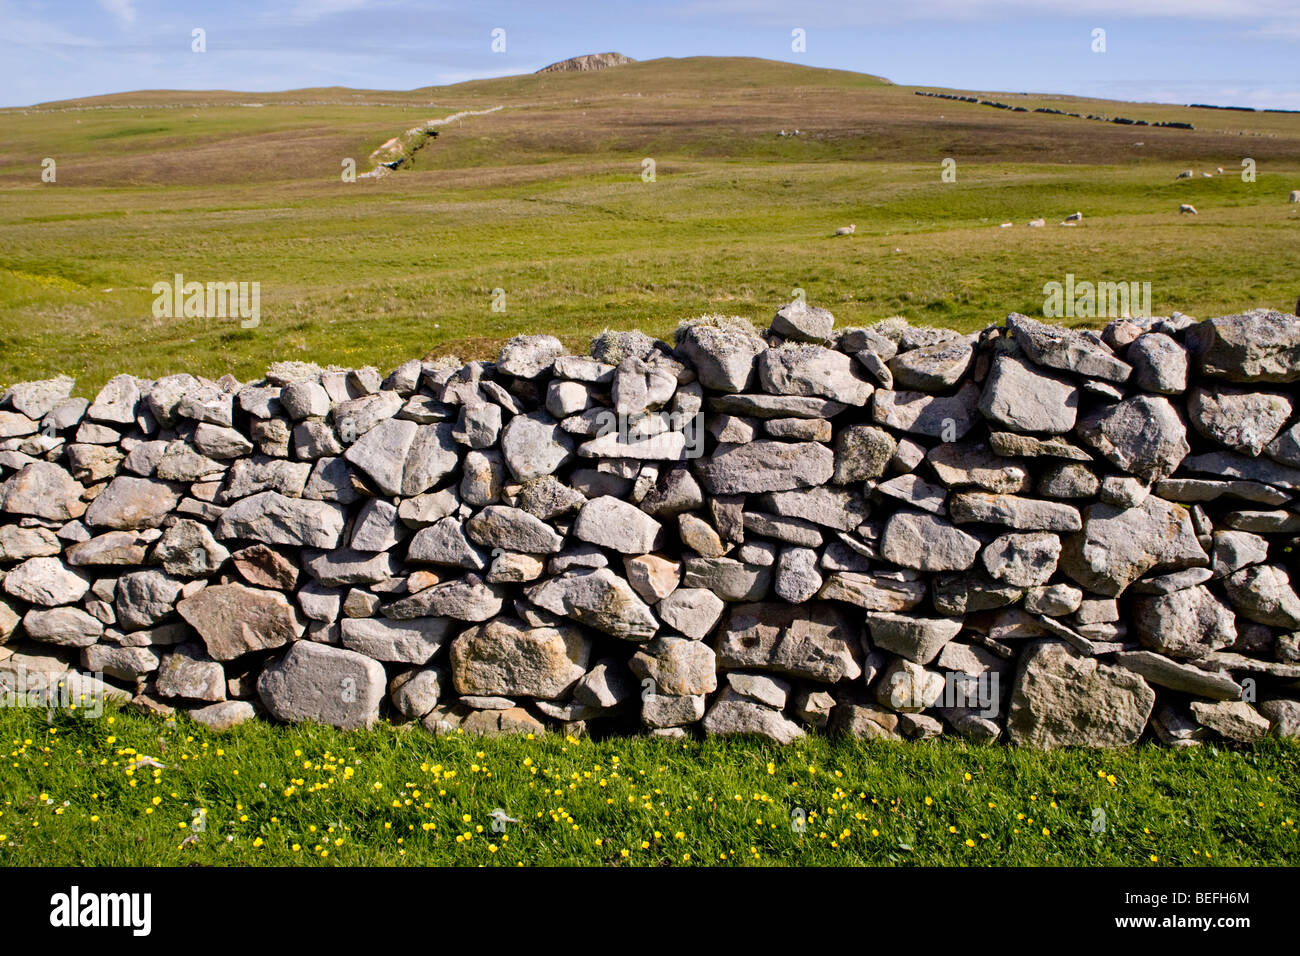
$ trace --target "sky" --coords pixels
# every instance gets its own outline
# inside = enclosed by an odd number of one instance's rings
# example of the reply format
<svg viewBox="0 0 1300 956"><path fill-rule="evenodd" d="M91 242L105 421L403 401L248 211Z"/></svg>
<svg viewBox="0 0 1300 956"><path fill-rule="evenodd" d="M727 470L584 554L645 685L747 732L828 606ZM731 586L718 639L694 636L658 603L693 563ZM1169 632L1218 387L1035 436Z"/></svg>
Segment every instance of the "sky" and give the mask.
<svg viewBox="0 0 1300 956"><path fill-rule="evenodd" d="M637 59L707 55L754 56L881 75L898 83L994 92L1049 92L1128 100L1300 109L1300 0L702 0L457 0L227 0L207 3L173 0L0 0L0 107L143 89L228 89L261 92L324 86L401 90L527 72L578 54L617 51ZM205 52L193 51L195 29L204 30ZM1096 30L1104 30L1104 51L1094 50ZM795 50L795 30L803 31L804 50Z"/></svg>

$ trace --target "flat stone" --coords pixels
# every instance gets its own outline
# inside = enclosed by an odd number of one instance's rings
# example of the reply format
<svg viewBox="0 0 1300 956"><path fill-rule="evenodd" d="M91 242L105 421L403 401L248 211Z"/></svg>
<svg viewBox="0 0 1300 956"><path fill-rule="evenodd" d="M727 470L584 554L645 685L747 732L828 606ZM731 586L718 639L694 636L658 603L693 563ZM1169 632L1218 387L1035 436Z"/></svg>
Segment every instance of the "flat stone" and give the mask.
<svg viewBox="0 0 1300 956"><path fill-rule="evenodd" d="M866 520L870 513L870 507L861 496L847 489L823 486L813 488L767 493L760 496L755 503L762 510L779 516L799 518L811 523L844 531L851 531Z"/></svg>
<svg viewBox="0 0 1300 956"><path fill-rule="evenodd" d="M1131 374L1131 366L1117 358L1104 343L1076 330L1045 324L1016 313L1007 316L1006 324L1008 332L1025 355L1035 364L1113 382L1125 382Z"/></svg>
<svg viewBox="0 0 1300 956"><path fill-rule="evenodd" d="M1224 701L1210 704L1200 701L1192 701L1190 706L1194 719L1200 724L1214 731L1224 738L1242 743L1252 743L1261 739L1269 733L1270 722L1247 703L1240 701Z"/></svg>
<svg viewBox="0 0 1300 956"><path fill-rule="evenodd" d="M834 457L830 449L818 443L790 443L771 441L757 441L742 445L719 445L711 457L695 461L696 472L705 490L714 495L782 491L823 484L831 478L834 466Z"/></svg>
<svg viewBox="0 0 1300 956"><path fill-rule="evenodd" d="M1181 414L1165 397L1139 395L1111 406L1102 407L1087 415L1079 424L1077 431L1081 438L1117 467L1147 482L1170 476L1190 451Z"/></svg>
<svg viewBox="0 0 1300 956"><path fill-rule="evenodd" d="M1177 691L1215 700L1239 700L1243 689L1228 674L1221 672L1209 672L1194 666L1181 663L1159 654L1144 650L1118 653L1115 657L1116 663L1145 677L1150 683Z"/></svg>
<svg viewBox="0 0 1300 956"><path fill-rule="evenodd" d="M1033 436L1004 432L992 432L989 436L989 446L997 456L1034 458L1041 457L1052 457L1085 462L1092 461L1092 456L1084 450L1061 438L1053 438L1041 439Z"/></svg>
<svg viewBox="0 0 1300 956"><path fill-rule="evenodd" d="M725 610L725 602L710 590L696 587L679 587L655 605L655 612L663 623L693 640L701 640L710 635Z"/></svg>
<svg viewBox="0 0 1300 956"><path fill-rule="evenodd" d="M464 631L452 642L450 654L451 671L456 690L461 694L560 699L586 674L592 648L591 640L577 627L531 627L513 618L500 618Z"/></svg>
<svg viewBox="0 0 1300 956"><path fill-rule="evenodd" d="M955 523L981 522L1006 526L1020 530L1077 531L1082 527L1082 520L1077 509L1064 503L1034 499L1012 495L999 495L981 491L962 491L952 496L948 503L948 510Z"/></svg>
<svg viewBox="0 0 1300 956"><path fill-rule="evenodd" d="M1300 598L1291 585L1288 572L1282 566L1261 564L1245 568L1227 576L1224 580L1225 589L1229 599L1237 613L1257 623L1294 630L1300 628Z"/></svg>
<svg viewBox="0 0 1300 956"><path fill-rule="evenodd" d="M229 661L248 653L279 647L302 636L303 626L294 609L282 593L251 588L238 584L210 586L179 602L176 610L198 632L211 656L217 661Z"/></svg>
<svg viewBox="0 0 1300 956"><path fill-rule="evenodd" d="M765 392L780 396L810 396L831 399L844 405L864 406L870 398L875 387L857 376L853 360L843 353L813 345L792 345L763 351L758 358L758 370L760 382Z"/></svg>
<svg viewBox="0 0 1300 956"><path fill-rule="evenodd" d="M450 634L453 621L444 617L417 617L403 620L394 620L379 618L346 618L341 621L340 634L343 646L378 661L410 663L422 665L428 663L443 645Z"/></svg>
<svg viewBox="0 0 1300 956"><path fill-rule="evenodd" d="M44 608L74 603L80 600L90 588L90 582L79 573L70 569L56 557L35 557L25 561L8 572L3 579L4 593Z"/></svg>
<svg viewBox="0 0 1300 956"><path fill-rule="evenodd" d="M982 546L978 539L936 516L919 512L898 511L886 523L880 542L880 554L883 559L899 566L925 571L941 571L964 570L972 565Z"/></svg>
<svg viewBox="0 0 1300 956"><path fill-rule="evenodd" d="M472 517L465 525L469 538L479 545L519 552L539 554L554 554L562 549L564 539L547 524L522 509L495 505L485 508ZM627 507L646 517L631 505ZM415 550L415 540L411 547Z"/></svg>
<svg viewBox="0 0 1300 956"><path fill-rule="evenodd" d="M379 719L378 708L384 696L387 683L385 671L380 663L353 651L306 641L297 641L282 659L267 666L259 677L257 687L260 700L273 717L286 722L313 721L347 730L372 727Z"/></svg>
<svg viewBox="0 0 1300 956"><path fill-rule="evenodd" d="M1012 355L999 354L994 361L980 397L979 410L994 426L1016 432L1065 433L1074 429L1080 394L1078 386L1062 376L1046 372Z"/></svg>
<svg viewBox="0 0 1300 956"><path fill-rule="evenodd" d="M758 601L766 596L771 585L772 573L770 566L753 564L729 558L695 558L687 557L684 561L683 584L689 588L707 588L725 601Z"/></svg>
<svg viewBox="0 0 1300 956"><path fill-rule="evenodd" d="M844 411L848 406L843 403L823 398L764 394L734 394L709 398L709 406L712 412L763 419L801 418L806 419L829 419Z"/></svg>
<svg viewBox="0 0 1300 956"><path fill-rule="evenodd" d="M780 744L790 744L804 735L804 731L795 723L782 715L780 711L748 700L734 698L717 700L704 715L702 727L708 735L724 736L734 734L760 735Z"/></svg>
<svg viewBox="0 0 1300 956"><path fill-rule="evenodd" d="M960 440L974 427L980 394L979 387L967 381L952 396L936 396L924 392L901 390L877 390L873 395L872 416L874 421L887 427L946 441Z"/></svg>
<svg viewBox="0 0 1300 956"><path fill-rule="evenodd" d="M1029 489L1030 479L1026 467L993 453L989 447L981 443L945 442L935 446L926 453L926 459L942 482L950 488L975 487L998 494L1009 494Z"/></svg>
<svg viewBox="0 0 1300 956"><path fill-rule="evenodd" d="M337 503L290 498L268 491L239 500L225 510L217 522L216 536L223 539L246 539L265 543L326 548L337 548L346 521L345 510Z"/></svg>
<svg viewBox="0 0 1300 956"><path fill-rule="evenodd" d="M933 660L943 646L960 632L962 624L961 619L941 618L930 618L904 613L885 611L872 611L867 613L866 620L873 644L877 647L890 651L918 664L926 664Z"/></svg>
<svg viewBox="0 0 1300 956"><path fill-rule="evenodd" d="M104 624L79 607L63 606L47 609L33 608L22 617L23 632L32 640L67 647L83 647L95 644L103 636Z"/></svg>
<svg viewBox="0 0 1300 956"><path fill-rule="evenodd" d="M663 526L656 520L634 505L610 496L601 496L590 500L583 505L573 525L572 532L577 539L629 555L647 554L662 545L665 537Z"/></svg>
<svg viewBox="0 0 1300 956"><path fill-rule="evenodd" d="M896 575L840 571L829 575L817 595L819 599L845 602L870 611L898 611L909 610L922 603L927 592L926 582L922 580L905 580Z"/></svg>
<svg viewBox="0 0 1300 956"><path fill-rule="evenodd" d="M797 605L778 603L746 603L733 605L717 637L715 647L719 665L723 667L766 671L827 683L835 683L843 679L854 680L861 675L861 625L853 623L852 616L837 605L816 601Z"/></svg>
<svg viewBox="0 0 1300 956"><path fill-rule="evenodd" d="M659 625L650 609L637 595L627 582L608 568L569 572L524 589L525 596L536 605L555 614L567 617L623 640L643 641L653 636Z"/></svg>

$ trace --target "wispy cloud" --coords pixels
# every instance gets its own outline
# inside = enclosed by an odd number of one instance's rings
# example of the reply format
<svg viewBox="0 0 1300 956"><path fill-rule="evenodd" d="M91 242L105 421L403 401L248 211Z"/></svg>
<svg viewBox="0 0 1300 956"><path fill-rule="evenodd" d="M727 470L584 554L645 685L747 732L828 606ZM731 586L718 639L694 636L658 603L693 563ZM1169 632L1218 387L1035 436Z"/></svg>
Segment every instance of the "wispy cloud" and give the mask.
<svg viewBox="0 0 1300 956"><path fill-rule="evenodd" d="M98 0L100 6L109 13L123 26L129 26L134 23L137 15L133 0Z"/></svg>

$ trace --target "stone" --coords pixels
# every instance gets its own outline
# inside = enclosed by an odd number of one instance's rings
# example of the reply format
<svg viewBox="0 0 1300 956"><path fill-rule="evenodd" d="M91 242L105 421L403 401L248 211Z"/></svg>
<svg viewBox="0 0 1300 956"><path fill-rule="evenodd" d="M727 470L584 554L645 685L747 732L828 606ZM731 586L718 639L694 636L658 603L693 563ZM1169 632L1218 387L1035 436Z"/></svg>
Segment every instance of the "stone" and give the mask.
<svg viewBox="0 0 1300 956"><path fill-rule="evenodd" d="M196 428L192 439L195 449L207 458L220 460L233 459L253 453L253 443L239 432L232 428L226 428L208 423L201 423Z"/></svg>
<svg viewBox="0 0 1300 956"><path fill-rule="evenodd" d="M972 565L982 546L978 539L936 516L919 512L897 511L889 518L885 525L880 544L880 554L883 559L899 566L925 571L964 570Z"/></svg>
<svg viewBox="0 0 1300 956"><path fill-rule="evenodd" d="M956 385L968 373L974 354L973 344L969 338L959 338L898 353L888 363L893 380L899 388L931 392L945 391Z"/></svg>
<svg viewBox="0 0 1300 956"><path fill-rule="evenodd" d="M0 399L15 411L32 419L40 419L67 400L75 383L74 379L64 374L49 379L15 384L6 389Z"/></svg>
<svg viewBox="0 0 1300 956"><path fill-rule="evenodd" d="M884 474L897 449L898 442L891 434L883 429L868 425L852 425L842 430L836 440L835 447L833 482L840 485L877 478Z"/></svg>
<svg viewBox="0 0 1300 956"><path fill-rule="evenodd" d="M823 398L764 394L737 394L711 397L709 401L710 410L716 413L750 417L763 420L800 418L814 420L829 419L844 411L848 406L842 403Z"/></svg>
<svg viewBox="0 0 1300 956"><path fill-rule="evenodd" d="M837 705L832 712L829 731L834 735L851 737L867 740L887 739L894 740L902 740L899 728L899 715L892 711L875 705L852 702L846 702Z"/></svg>
<svg viewBox="0 0 1300 956"><path fill-rule="evenodd" d="M657 691L672 696L690 696L710 693L717 689L717 665L714 650L702 642L675 637L659 636L643 644L629 662L630 669L638 678L653 680Z"/></svg>
<svg viewBox="0 0 1300 956"><path fill-rule="evenodd" d="M655 605L655 612L663 623L693 640L702 640L710 634L720 619L726 606L723 600L709 589L692 587L679 587Z"/></svg>
<svg viewBox="0 0 1300 956"><path fill-rule="evenodd" d="M960 632L962 623L960 619L944 618L929 618L906 613L885 611L869 611L866 615L866 622L874 645L918 664L926 664L933 660L943 646Z"/></svg>
<svg viewBox="0 0 1300 956"><path fill-rule="evenodd" d="M1291 585L1288 572L1282 566L1261 564L1248 567L1227 576L1223 581L1227 595L1237 613L1257 623L1294 630L1300 629L1300 598Z"/></svg>
<svg viewBox="0 0 1300 956"><path fill-rule="evenodd" d="M1181 663L1170 658L1150 651L1127 651L1115 655L1116 663L1145 677L1150 683L1177 691L1215 700L1239 700L1244 689L1226 673L1207 671L1193 665Z"/></svg>
<svg viewBox="0 0 1300 956"><path fill-rule="evenodd" d="M188 715L190 719L216 732L223 732L254 718L256 713L252 704L246 701L225 701L190 710Z"/></svg>
<svg viewBox="0 0 1300 956"><path fill-rule="evenodd" d="M1188 397L1188 418L1194 429L1203 436L1242 454L1257 457L1274 439L1291 416L1293 408L1292 400L1287 395L1219 385L1212 388L1198 387L1192 389Z"/></svg>
<svg viewBox="0 0 1300 956"><path fill-rule="evenodd" d="M307 641L297 641L281 659L267 666L259 677L257 687L260 700L272 716L286 722L312 721L346 730L372 727L379 720L379 705L383 699L387 682L384 669L380 663L355 652Z"/></svg>
<svg viewBox="0 0 1300 956"><path fill-rule="evenodd" d="M573 535L580 540L630 555L646 554L658 548L664 541L664 529L660 523L632 504L610 496L601 496L590 500L582 506L572 528Z"/></svg>
<svg viewBox="0 0 1300 956"><path fill-rule="evenodd" d="M524 482L552 473L572 457L573 441L550 416L540 413L513 417L503 431L500 444L506 464L517 481Z"/></svg>
<svg viewBox="0 0 1300 956"><path fill-rule="evenodd" d="M1006 326L1011 337L1029 360L1038 365L1074 373L1087 377L1122 383L1131 375L1131 366L1115 357L1111 351L1103 342L1080 331L1044 324L1017 313L1007 316Z"/></svg>
<svg viewBox="0 0 1300 956"><path fill-rule="evenodd" d="M229 502L265 491L274 491L292 498L301 497L312 471L312 466L306 462L297 462L256 456L233 462L227 475L222 500Z"/></svg>
<svg viewBox="0 0 1300 956"><path fill-rule="evenodd" d="M937 445L926 453L926 459L942 482L951 489L975 487L997 494L1010 494L1029 489L1030 482L1029 473L1024 466L993 453L988 446L980 443L946 442Z"/></svg>
<svg viewBox="0 0 1300 956"><path fill-rule="evenodd" d="M118 375L111 379L102 388L86 412L86 416L92 420L119 425L132 425L135 421L137 408L142 396L139 384L134 377L127 375Z"/></svg>
<svg viewBox="0 0 1300 956"><path fill-rule="evenodd" d="M734 604L716 638L715 648L719 666L770 672L826 683L835 683L843 679L853 680L861 676L861 626L852 623L852 617L837 605L816 601L798 605L759 602Z"/></svg>
<svg viewBox="0 0 1300 956"><path fill-rule="evenodd" d="M1261 702L1258 706L1258 711L1270 721L1271 732L1277 736L1289 738L1300 738L1300 701L1280 699L1271 699Z"/></svg>
<svg viewBox="0 0 1300 956"><path fill-rule="evenodd" d="M811 599L817 595L823 584L823 579L818 570L818 553L809 547L790 547L782 550L778 559L773 585L774 593L783 600L793 603L800 603Z"/></svg>
<svg viewBox="0 0 1300 956"><path fill-rule="evenodd" d="M967 381L952 396L938 396L923 392L904 390L878 390L873 394L872 417L876 423L887 427L946 441L959 441L974 427L980 394L979 387Z"/></svg>
<svg viewBox="0 0 1300 956"><path fill-rule="evenodd" d="M1215 530L1213 534L1211 565L1213 577L1223 578L1249 566L1264 563L1268 557L1268 542L1262 536L1248 532L1228 530Z"/></svg>
<svg viewBox="0 0 1300 956"><path fill-rule="evenodd" d="M344 647L379 661L407 663L422 665L428 663L443 645L452 629L452 621L445 617L415 617L410 619L396 620L377 618L344 618L340 624L340 637Z"/></svg>
<svg viewBox="0 0 1300 956"><path fill-rule="evenodd" d="M122 476L112 480L85 512L84 522L91 527L105 527L117 530L130 530L158 527L179 502L180 494L175 488L167 483L150 479Z"/></svg>
<svg viewBox="0 0 1300 956"><path fill-rule="evenodd" d="M465 528L470 539L481 546L535 554L553 554L562 550L564 539L547 524L522 509L499 505L485 507L466 523ZM628 509L645 519L644 514L629 504ZM416 546L413 540L412 549Z"/></svg>
<svg viewBox="0 0 1300 956"><path fill-rule="evenodd" d="M658 629L658 623L650 609L637 595L627 582L607 568L568 572L524 589L525 596L539 607L574 620L620 639L638 642L650 639Z"/></svg>
<svg viewBox="0 0 1300 956"><path fill-rule="evenodd" d="M467 538L465 525L455 517L447 516L420 530L412 539L408 547L407 560L413 562L422 562L466 568L470 570L481 571L487 567L487 556ZM481 523L484 530L491 528L493 519L490 517ZM524 532L536 529L524 528Z"/></svg>
<svg viewBox="0 0 1300 956"><path fill-rule="evenodd" d="M33 557L46 557L59 554L63 547L55 533L43 528L24 528L14 525L1 525L0 530L0 561L20 561ZM70 558L69 563L76 564Z"/></svg>
<svg viewBox="0 0 1300 956"><path fill-rule="evenodd" d="M1168 594L1205 583L1213 578L1213 572L1207 568L1191 568L1180 571L1141 579L1132 586L1133 593L1148 594Z"/></svg>
<svg viewBox="0 0 1300 956"><path fill-rule="evenodd" d="M5 593L30 603L45 607L71 604L80 600L90 588L90 582L79 573L68 568L56 557L34 557L23 562L4 575L3 586Z"/></svg>
<svg viewBox="0 0 1300 956"><path fill-rule="evenodd" d="M358 438L344 453L345 459L366 474L383 495L394 496L403 492L403 474L408 455L420 426L410 421L391 418L377 424Z"/></svg>
<svg viewBox="0 0 1300 956"><path fill-rule="evenodd" d="M1034 642L1022 654L1012 691L1006 729L1014 744L1048 750L1066 746L1123 747L1138 742L1154 706L1156 694L1141 676L1128 669L1103 663L1096 658L1084 656L1067 644L1055 641Z"/></svg>
<svg viewBox="0 0 1300 956"><path fill-rule="evenodd" d="M227 689L225 674L221 664L211 659L200 645L194 644L181 644L162 657L158 670L156 684L158 694L165 698L218 702L226 699Z"/></svg>
<svg viewBox="0 0 1300 956"><path fill-rule="evenodd" d="M382 608L382 613L387 617L402 620L426 616L448 617L464 621L481 622L499 613L504 603L505 591L495 585L486 583L479 575L469 574L462 578L445 581L426 588Z"/></svg>
<svg viewBox="0 0 1300 956"><path fill-rule="evenodd" d="M790 744L804 735L804 731L795 723L782 715L780 711L751 701L737 698L717 700L705 714L702 725L705 733L712 735L752 734L762 736L780 744Z"/></svg>
<svg viewBox="0 0 1300 956"><path fill-rule="evenodd" d="M981 556L984 566L992 577L1015 587L1029 588L1044 585L1049 581L1056 569L1061 550L1061 542L1057 535L1046 532L1003 534L985 546Z"/></svg>
<svg viewBox="0 0 1300 956"><path fill-rule="evenodd" d="M875 488L876 493L897 499L915 508L934 514L943 515L947 513L947 491L944 486L929 482L914 474L905 474L878 484Z"/></svg>
<svg viewBox="0 0 1300 956"><path fill-rule="evenodd" d="M702 385L708 389L721 392L735 393L744 391L754 373L755 359L766 350L766 343L751 329L736 325L724 328L700 322L688 326L678 338L676 353L694 368Z"/></svg>
<svg viewBox="0 0 1300 956"><path fill-rule="evenodd" d="M852 531L869 517L870 507L861 496L847 489L823 486L813 488L767 493L760 496L756 503L759 508L778 516L797 518L819 525L843 531Z"/></svg>
<svg viewBox="0 0 1300 956"><path fill-rule="evenodd" d="M394 678L389 686L389 698L397 712L409 719L418 720L431 712L437 705L448 679L445 672L435 667L419 667L403 672Z"/></svg>
<svg viewBox="0 0 1300 956"><path fill-rule="evenodd" d="M352 549L356 551L375 552L387 551L394 548L407 534L406 528L398 521L398 511L396 506L381 499L369 499L359 512L353 525L350 543Z"/></svg>
<svg viewBox="0 0 1300 956"><path fill-rule="evenodd" d="M829 574L817 595L819 599L845 602L870 611L904 611L915 607L923 601L927 591L926 581L903 579L895 575L841 571Z"/></svg>
<svg viewBox="0 0 1300 956"><path fill-rule="evenodd" d="M298 562L279 550L260 544L242 549L231 556L232 565L248 584L258 587L273 589L292 590L297 584L299 577Z"/></svg>
<svg viewBox="0 0 1300 956"><path fill-rule="evenodd" d="M782 710L786 705L792 689L789 682L767 674L732 671L725 674L728 687L733 694L777 710Z"/></svg>
<svg viewBox="0 0 1300 956"><path fill-rule="evenodd" d="M199 422L206 422L224 427L230 427L233 423L233 395L214 385L208 385L193 389L184 394L175 405L175 413L177 417L190 419Z"/></svg>
<svg viewBox="0 0 1300 956"><path fill-rule="evenodd" d="M337 503L290 498L275 492L267 491L237 501L226 510L217 521L216 536L222 539L244 539L266 543L325 548L335 548L338 544L346 521L345 510Z"/></svg>
<svg viewBox="0 0 1300 956"><path fill-rule="evenodd" d="M1003 353L994 359L991 371L984 384L979 403L980 413L997 427L1015 432L1032 432L1058 434L1069 432L1074 428L1080 396L1078 385L1062 376L1045 372L1015 356Z"/></svg>
<svg viewBox="0 0 1300 956"><path fill-rule="evenodd" d="M1187 509L1151 495L1136 508L1124 509L1102 503L1091 505L1085 509L1083 530L1063 538L1059 567L1070 578L1087 590L1113 597L1150 571L1172 571L1208 565L1208 558L1198 541Z"/></svg>
<svg viewBox="0 0 1300 956"><path fill-rule="evenodd" d="M815 345L789 345L780 348L768 349L759 355L757 363L759 379L763 389L770 394L821 397L852 406L865 406L875 388L856 374L853 360L845 354Z"/></svg>
<svg viewBox="0 0 1300 956"><path fill-rule="evenodd" d="M1190 706L1194 719L1203 726L1207 727L1226 739L1241 743L1252 743L1261 739L1269 733L1270 721L1248 704L1239 700L1234 701L1222 700L1215 703L1192 701Z"/></svg>
<svg viewBox="0 0 1300 956"><path fill-rule="evenodd" d="M534 379L550 371L555 361L565 351L562 343L555 337L548 335L520 335L512 338L501 349L496 362L498 371L504 374L526 379Z"/></svg>
<svg viewBox="0 0 1300 956"><path fill-rule="evenodd" d="M395 557L386 553L360 552L345 548L332 550L303 549L301 566L324 587L334 587L373 584L390 580L398 570L398 563Z"/></svg>
<svg viewBox="0 0 1300 956"><path fill-rule="evenodd" d="M101 639L104 632L104 624L79 607L61 606L47 609L33 608L22 617L23 632L32 640L68 647L86 647Z"/></svg>
<svg viewBox="0 0 1300 956"><path fill-rule="evenodd" d="M1238 637L1232 612L1204 586L1195 586L1161 595L1135 597L1133 605L1133 619L1140 641L1147 647L1164 654L1184 658L1196 658L1231 645Z"/></svg>
<svg viewBox="0 0 1300 956"><path fill-rule="evenodd" d="M687 557L684 561L683 584L689 588L707 588L725 601L757 601L766 596L771 584L772 572L769 566L748 563L729 558L697 558Z"/></svg>
<svg viewBox="0 0 1300 956"><path fill-rule="evenodd" d="M1083 592L1079 589L1064 583L1048 586L1038 586L1029 588L1025 593L1023 602L1025 610L1031 614L1040 614L1052 617L1058 617L1076 612L1080 608L1083 598Z"/></svg>
<svg viewBox="0 0 1300 956"><path fill-rule="evenodd" d="M623 564L626 577L629 583L642 599L652 604L670 595L680 582L681 564L656 554L643 554L625 558Z"/></svg>
<svg viewBox="0 0 1300 956"><path fill-rule="evenodd" d="M1077 431L1084 441L1117 467L1148 482L1170 476L1190 451L1181 414L1165 397L1139 395L1107 407L1102 407L1087 415L1079 424Z"/></svg>
<svg viewBox="0 0 1300 956"><path fill-rule="evenodd" d="M895 659L883 672L875 683L875 694L877 702L882 706L901 713L917 714L933 706L942 700L946 684L944 676L909 660Z"/></svg>
<svg viewBox="0 0 1300 956"><path fill-rule="evenodd" d="M806 300L801 298L795 300L778 310L771 324L770 333L793 341L808 342L828 342L833 334L833 316L828 310L807 304Z"/></svg>
<svg viewBox="0 0 1300 956"><path fill-rule="evenodd" d="M1233 382L1265 382L1288 383L1300 380L1300 327L1293 317L1277 311L1257 309L1246 313L1210 319L1190 327L1185 334L1184 342L1200 374Z"/></svg>
<svg viewBox="0 0 1300 956"><path fill-rule="evenodd" d="M452 640L450 652L451 672L456 691L461 694L515 697L529 697L552 700L562 698L586 673L592 649L591 641L577 627L533 627L513 618L498 618L493 621L470 628Z"/></svg>
<svg viewBox="0 0 1300 956"><path fill-rule="evenodd" d="M230 551L215 540L207 526L199 522L187 520L178 520L165 530L153 553L154 560L160 563L169 576L185 578L198 578L212 576L230 556Z"/></svg>
<svg viewBox="0 0 1300 956"><path fill-rule="evenodd" d="M826 443L832 441L833 429L830 422L822 419L806 419L792 418L790 419L770 419L764 422L764 430L769 437L794 441L814 441Z"/></svg>
<svg viewBox="0 0 1300 956"><path fill-rule="evenodd" d="M1094 497L1101 487L1101 482L1089 468L1080 463L1067 461L1049 464L1040 472L1035 488L1037 494L1050 498L1072 499Z"/></svg>
<svg viewBox="0 0 1300 956"><path fill-rule="evenodd" d="M237 583L210 586L180 601L176 607L181 616L198 632L211 656L217 661L230 661L248 653L276 648L299 638L304 628L292 604L279 592L250 588Z"/></svg>
<svg viewBox="0 0 1300 956"><path fill-rule="evenodd" d="M1129 347L1125 357L1133 369L1131 383L1143 391L1165 394L1181 394L1187 389L1189 358L1187 351L1171 336L1157 331L1139 336Z"/></svg>
<svg viewBox="0 0 1300 956"><path fill-rule="evenodd" d="M665 694L649 693L642 697L641 721L645 726L657 730L669 728L678 728L696 722L705 714L705 695L674 696Z"/></svg>
<svg viewBox="0 0 1300 956"><path fill-rule="evenodd" d="M741 445L719 445L711 457L695 461L695 470L705 490L715 495L792 490L821 484L829 480L833 472L834 454L820 443L789 443L773 441L757 441Z"/></svg>

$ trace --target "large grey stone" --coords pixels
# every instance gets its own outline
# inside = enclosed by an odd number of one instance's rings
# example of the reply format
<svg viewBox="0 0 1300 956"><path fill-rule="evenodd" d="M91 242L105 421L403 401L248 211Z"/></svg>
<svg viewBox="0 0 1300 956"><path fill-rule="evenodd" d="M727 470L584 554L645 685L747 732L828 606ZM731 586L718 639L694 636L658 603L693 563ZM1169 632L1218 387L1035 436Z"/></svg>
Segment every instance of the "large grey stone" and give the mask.
<svg viewBox="0 0 1300 956"><path fill-rule="evenodd" d="M854 616L837 605L819 601L797 605L778 603L746 603L733 605L716 639L715 648L719 665L723 667L769 671L826 683L861 677L861 625L854 623Z"/></svg>
<svg viewBox="0 0 1300 956"><path fill-rule="evenodd" d="M880 541L880 555L885 560L903 567L926 571L964 570L973 564L981 546L980 540L935 515L920 512L900 511L893 514L886 523Z"/></svg>
<svg viewBox="0 0 1300 956"><path fill-rule="evenodd" d="M280 592L251 588L238 584L210 585L191 597L183 598L177 605L177 611L198 632L211 656L218 661L229 661L248 653L279 647L302 636L303 626L293 606Z"/></svg>
<svg viewBox="0 0 1300 956"><path fill-rule="evenodd" d="M711 457L695 461L695 469L703 486L710 494L719 495L790 490L823 484L831 477L834 467L834 454L822 444L809 442L756 441L740 445L719 445Z"/></svg>
<svg viewBox="0 0 1300 956"><path fill-rule="evenodd" d="M341 505L331 502L289 498L275 492L267 491L237 501L223 512L216 525L216 536L225 539L247 539L266 543L327 548L333 548L338 545L346 520L345 510Z"/></svg>
<svg viewBox="0 0 1300 956"><path fill-rule="evenodd" d="M608 568L569 572L524 589L528 599L543 609L572 619L618 638L631 641L643 641L653 636L659 625L650 609L639 597L627 582Z"/></svg>
<svg viewBox="0 0 1300 956"><path fill-rule="evenodd" d="M1210 319L1193 326L1186 331L1184 340L1200 374L1235 382L1267 382L1288 383L1300 380L1300 325L1294 316L1271 310L1257 309L1246 313Z"/></svg>
<svg viewBox="0 0 1300 956"><path fill-rule="evenodd" d="M998 427L1017 432L1034 432L1057 434L1069 432L1075 424L1080 395L1079 386L1062 376L1046 372L1012 355L1000 354L996 358L982 391L979 406L981 413Z"/></svg>
<svg viewBox="0 0 1300 956"><path fill-rule="evenodd" d="M355 729L372 726L378 721L380 704L384 696L387 681L383 666L379 662L352 651L306 641L297 641L282 659L267 666L259 677L257 687L260 699L272 716L287 722L312 721L345 729Z"/></svg>
<svg viewBox="0 0 1300 956"><path fill-rule="evenodd" d="M577 627L533 627L513 618L499 618L466 630L451 643L450 657L452 676L458 693L483 696L528 697L552 700L563 697L585 674L592 650L591 640Z"/></svg>
<svg viewBox="0 0 1300 956"><path fill-rule="evenodd" d="M453 621L444 617L416 617L408 620L395 620L380 618L344 618L340 624L340 634L343 645L347 648L379 661L426 664L443 645L452 628Z"/></svg>
<svg viewBox="0 0 1300 956"><path fill-rule="evenodd" d="M1161 396L1138 395L1111 406L1099 408L1085 417L1079 424L1077 431L1081 438L1117 467L1147 482L1166 477L1173 473L1190 451L1182 415L1169 400Z"/></svg>
<svg viewBox="0 0 1300 956"><path fill-rule="evenodd" d="M1208 565L1208 557L1199 544L1188 509L1149 495L1139 506L1125 510L1100 502L1085 509L1083 530L1063 538L1059 568L1087 590L1108 596L1117 595L1139 578L1151 571L1173 571Z"/></svg>

